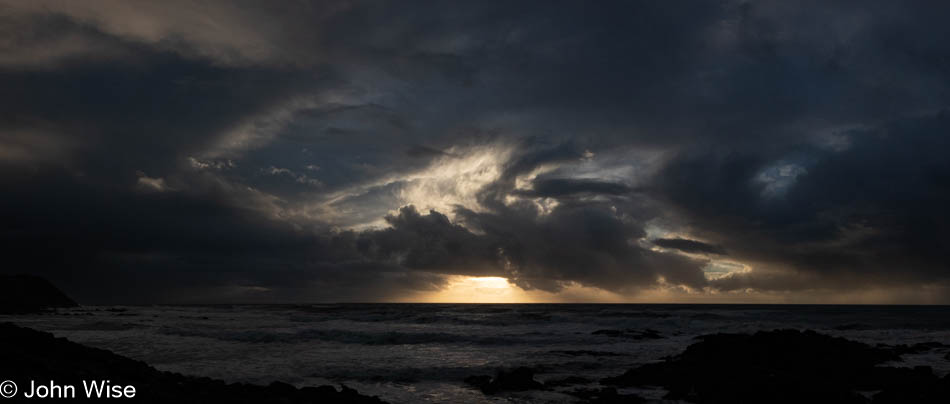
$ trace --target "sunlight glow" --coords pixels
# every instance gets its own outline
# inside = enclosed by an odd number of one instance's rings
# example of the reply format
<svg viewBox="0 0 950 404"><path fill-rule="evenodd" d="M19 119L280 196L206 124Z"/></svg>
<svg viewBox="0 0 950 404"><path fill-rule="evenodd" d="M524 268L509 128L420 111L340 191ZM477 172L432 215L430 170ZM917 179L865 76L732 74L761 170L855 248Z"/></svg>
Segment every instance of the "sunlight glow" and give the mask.
<svg viewBox="0 0 950 404"><path fill-rule="evenodd" d="M398 179L406 184L397 194L402 206L412 204L421 212L427 212L431 209L436 210L453 219L456 205L478 212L484 211L477 197L479 191L499 178L502 173L504 164L514 150L510 145L493 145L478 148L464 149L451 148L446 152L450 154L434 161L428 168Z"/></svg>
<svg viewBox="0 0 950 404"><path fill-rule="evenodd" d="M480 303L522 303L530 300L525 299L524 291L510 284L506 278L498 277L477 277L459 276L452 278L446 288L436 293L426 297L426 300L437 302Z"/></svg>
<svg viewBox="0 0 950 404"><path fill-rule="evenodd" d="M437 303L547 303L570 302L621 302L625 300L622 296L598 289L571 283L565 285L564 289L558 292L549 292L538 290L525 290L511 283L505 277L475 277L456 275L448 276L446 287L438 291L421 293L407 296L395 301L408 302Z"/></svg>

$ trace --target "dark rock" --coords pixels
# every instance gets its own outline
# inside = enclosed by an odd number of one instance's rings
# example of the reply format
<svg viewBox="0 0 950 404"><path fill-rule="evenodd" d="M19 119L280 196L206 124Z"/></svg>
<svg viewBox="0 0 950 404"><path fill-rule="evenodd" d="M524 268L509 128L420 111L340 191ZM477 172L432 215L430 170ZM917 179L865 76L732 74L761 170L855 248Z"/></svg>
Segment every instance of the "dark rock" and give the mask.
<svg viewBox="0 0 950 404"><path fill-rule="evenodd" d="M649 339L659 339L663 338L658 331L650 329L639 330L629 329L620 330L612 329L605 329L601 330L593 331L592 335L604 335L610 337L638 340Z"/></svg>
<svg viewBox="0 0 950 404"><path fill-rule="evenodd" d="M891 388L917 388L931 384L939 379L933 372L931 367L927 366L917 366L913 368L881 367L876 367L870 374L871 376L864 381L864 384L858 386L868 390L878 387Z"/></svg>
<svg viewBox="0 0 950 404"><path fill-rule="evenodd" d="M567 393L585 400L587 403L598 404L633 404L647 402L644 398L634 394L619 394L616 388L609 387L598 389L578 389Z"/></svg>
<svg viewBox="0 0 950 404"><path fill-rule="evenodd" d="M881 391L874 396L874 402L899 402L893 400L910 399L904 402L924 402L948 399L946 384L937 379L929 368L921 367L913 369L880 367L880 363L898 359L898 353L893 349L878 347L816 333L812 331L778 330L753 334L721 334L702 336L700 342L691 345L681 354L658 363L647 364L631 370L620 376L602 380L602 384L624 386L656 385L665 387L669 392L666 398L699 403L765 402L776 403L864 403L869 400L855 391Z"/></svg>
<svg viewBox="0 0 950 404"><path fill-rule="evenodd" d="M85 401L82 385L83 380L109 380L112 385L133 385L136 390L135 397L120 401L138 403L329 403L376 404L383 403L376 397L364 396L345 386L339 391L331 386L309 387L298 389L289 384L278 382L265 386L237 383L230 384L204 377L191 377L169 372L158 371L145 363L126 358L105 350L87 347L69 341L64 338L56 338L51 334L17 326L10 323L0 323L0 375L19 384L21 389L28 385L30 380L42 381L55 380L58 385L77 385L76 402L99 401L95 399Z"/></svg>
<svg viewBox="0 0 950 404"><path fill-rule="evenodd" d="M464 381L465 383L484 391L488 387L492 380L492 377L488 375L473 375L465 378Z"/></svg>
<svg viewBox="0 0 950 404"><path fill-rule="evenodd" d="M935 376L929 366L918 366L912 369L906 368L879 368L876 380L879 384L875 387L884 388L873 396L873 404L925 403L945 403L950 402L950 384L946 377L942 380Z"/></svg>
<svg viewBox="0 0 950 404"><path fill-rule="evenodd" d="M70 307L78 306L77 304L45 279L37 276L22 274L17 275L0 275L0 314L20 314L40 312L51 308Z"/></svg>
<svg viewBox="0 0 950 404"><path fill-rule="evenodd" d="M592 382L592 381L583 377L577 376L569 376L562 378L549 380L543 383L547 387L558 387L576 385L584 384L588 384Z"/></svg>
<svg viewBox="0 0 950 404"><path fill-rule="evenodd" d="M603 351L581 350L554 350L549 352L553 354L558 354L570 356L592 356L597 357L618 356L622 356L623 354L612 352Z"/></svg>
<svg viewBox="0 0 950 404"><path fill-rule="evenodd" d="M297 389L292 385L282 382L278 381L274 381L267 387L272 390L276 393L281 396L294 394Z"/></svg>
<svg viewBox="0 0 950 404"><path fill-rule="evenodd" d="M494 378L487 376L470 376L465 379L466 383L478 388L485 394L493 394L504 391L514 391L541 390L546 387L542 384L534 379L534 371L526 367L521 367L511 370L499 370Z"/></svg>

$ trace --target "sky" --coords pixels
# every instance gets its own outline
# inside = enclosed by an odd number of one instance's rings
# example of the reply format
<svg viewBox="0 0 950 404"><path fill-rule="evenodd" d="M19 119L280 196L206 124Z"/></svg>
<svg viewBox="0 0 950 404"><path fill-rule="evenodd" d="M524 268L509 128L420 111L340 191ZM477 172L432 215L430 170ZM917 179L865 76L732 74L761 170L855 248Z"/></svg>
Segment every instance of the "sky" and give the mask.
<svg viewBox="0 0 950 404"><path fill-rule="evenodd" d="M947 2L843 1L476 1L467 2L363 1L0 1L0 258L4 272L42 274L82 303L489 302L871 303L950 304L950 132L950 29Z"/></svg>

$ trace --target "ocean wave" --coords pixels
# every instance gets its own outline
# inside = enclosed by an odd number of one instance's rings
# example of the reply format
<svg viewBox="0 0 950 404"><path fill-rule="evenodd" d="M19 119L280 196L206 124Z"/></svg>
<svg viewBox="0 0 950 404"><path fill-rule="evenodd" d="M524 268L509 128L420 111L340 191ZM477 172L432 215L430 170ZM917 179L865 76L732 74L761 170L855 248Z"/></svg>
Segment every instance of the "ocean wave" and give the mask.
<svg viewBox="0 0 950 404"><path fill-rule="evenodd" d="M376 345L454 344L466 344L495 345L525 343L526 341L515 336L466 335L438 332L421 332L417 333L392 331L380 332L373 332L332 329L307 329L288 332L264 330L239 330L229 331L198 329L187 329L164 327L159 332L166 335L172 335L186 337L201 337L227 341L250 343L294 343L310 341L322 341L349 344Z"/></svg>
<svg viewBox="0 0 950 404"><path fill-rule="evenodd" d="M387 367L347 368L323 369L310 376L326 378L332 380L356 380L368 382L418 383L424 381L435 381L458 382L473 374L494 373L496 369L504 366L451 366L429 367L399 367L391 368Z"/></svg>
<svg viewBox="0 0 950 404"><path fill-rule="evenodd" d="M124 322L118 323L119 322L96 321L93 322L77 324L63 329L66 329L76 331L122 331L147 327L144 325Z"/></svg>
<svg viewBox="0 0 950 404"><path fill-rule="evenodd" d="M359 323L380 323L438 325L438 324L472 326L506 327L516 325L523 325L527 323L546 323L570 320L570 318L546 312L490 309L482 309L478 311L453 309L449 310L422 309L416 310L402 308L388 309L368 309L358 310L354 309L333 311L329 308L319 308L315 309L307 307L288 316L289 321L300 323L314 323L338 320L349 321Z"/></svg>

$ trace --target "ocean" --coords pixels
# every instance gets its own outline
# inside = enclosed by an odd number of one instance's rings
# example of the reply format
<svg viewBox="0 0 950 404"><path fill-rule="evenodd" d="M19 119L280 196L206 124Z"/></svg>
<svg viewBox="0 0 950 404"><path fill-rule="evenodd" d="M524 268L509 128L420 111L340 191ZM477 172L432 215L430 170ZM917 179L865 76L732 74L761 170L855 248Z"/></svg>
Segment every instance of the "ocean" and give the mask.
<svg viewBox="0 0 950 404"><path fill-rule="evenodd" d="M393 403L461 402L470 403L569 403L577 400L565 390L597 386L597 380L680 352L700 335L715 333L743 333L784 328L807 329L871 344L911 344L936 341L950 347L950 306L724 305L652 304L314 304L308 305L102 306L89 306L36 315L0 316L0 321L9 321L148 363L158 369L237 382L265 384L278 380L299 386L344 384ZM462 382L468 375L493 375L497 369L520 367L534 368L539 382L575 377L562 387L547 391L527 391L488 396ZM950 372L947 348L907 355L888 366L931 366L940 377ZM666 391L646 388L625 390L658 400Z"/></svg>

